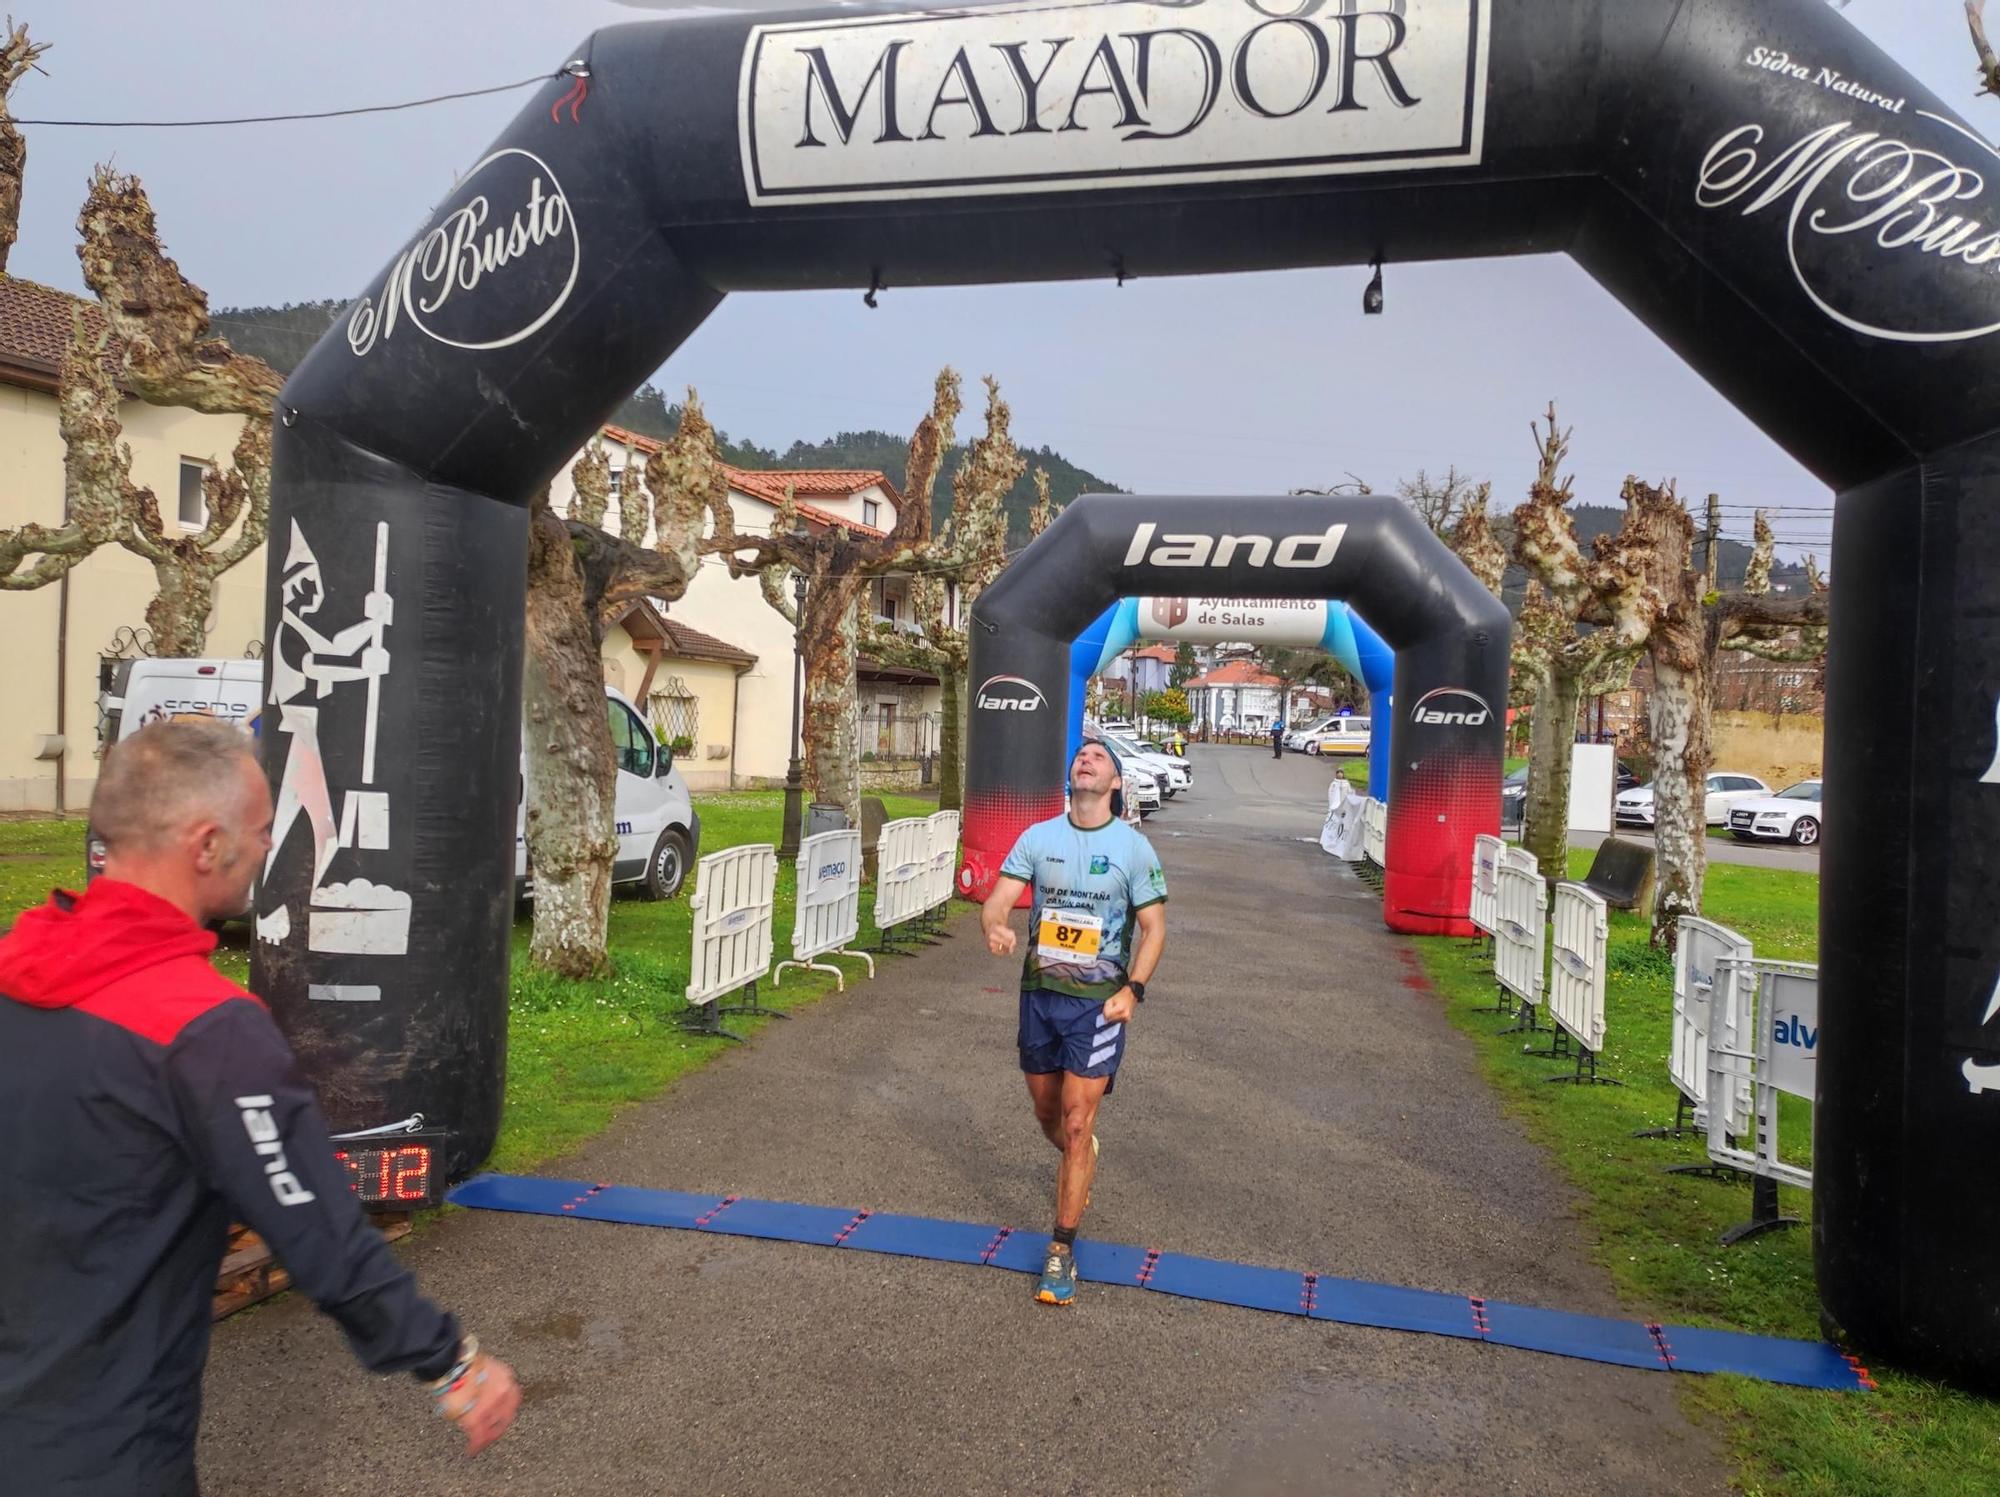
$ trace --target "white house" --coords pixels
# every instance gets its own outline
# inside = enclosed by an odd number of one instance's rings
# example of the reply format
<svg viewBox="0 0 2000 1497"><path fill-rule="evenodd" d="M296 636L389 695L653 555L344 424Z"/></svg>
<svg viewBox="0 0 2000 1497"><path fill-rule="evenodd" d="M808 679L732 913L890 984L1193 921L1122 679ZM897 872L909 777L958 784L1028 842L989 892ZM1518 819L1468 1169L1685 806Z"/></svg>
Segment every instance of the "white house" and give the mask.
<svg viewBox="0 0 2000 1497"><path fill-rule="evenodd" d="M732 578L721 557L704 557L686 594L663 610L668 626L684 625L752 658L734 684L732 743L736 784L782 783L790 753L794 656L793 626L765 602L756 577ZM894 526L902 497L885 474L874 470L747 470L725 465L734 526L744 534L767 534L790 485L802 520L815 529L839 522L861 535L885 534ZM935 676L881 665L864 655L859 659L860 751L865 759L912 758L936 750L941 692ZM616 533L618 519L616 493L628 461L643 462L663 446L658 440L614 425L602 432L612 470L613 500L605 523ZM866 605L872 616L907 626L911 618L907 578L893 575L873 582ZM567 467L553 483L551 505L566 515L575 493ZM655 721L664 722L657 683L649 687Z"/></svg>

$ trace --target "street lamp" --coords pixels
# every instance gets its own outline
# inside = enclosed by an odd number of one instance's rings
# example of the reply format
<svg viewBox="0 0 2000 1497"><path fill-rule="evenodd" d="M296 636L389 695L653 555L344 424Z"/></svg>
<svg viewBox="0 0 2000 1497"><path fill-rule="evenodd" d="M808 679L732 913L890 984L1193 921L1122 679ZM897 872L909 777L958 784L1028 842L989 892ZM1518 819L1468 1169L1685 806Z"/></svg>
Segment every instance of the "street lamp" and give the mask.
<svg viewBox="0 0 2000 1497"><path fill-rule="evenodd" d="M803 570L794 572L793 585L796 612L791 741L791 757L788 765L784 795L783 822L779 857L796 860L800 847L802 828L803 769L801 735L801 712L803 689L804 629L808 580Z"/></svg>

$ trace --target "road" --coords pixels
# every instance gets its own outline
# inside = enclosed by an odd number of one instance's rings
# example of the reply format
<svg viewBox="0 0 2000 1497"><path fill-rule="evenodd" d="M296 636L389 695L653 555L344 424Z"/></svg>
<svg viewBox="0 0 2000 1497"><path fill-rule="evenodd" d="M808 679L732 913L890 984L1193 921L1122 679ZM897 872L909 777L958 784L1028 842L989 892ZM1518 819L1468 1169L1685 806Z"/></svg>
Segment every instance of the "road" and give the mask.
<svg viewBox="0 0 2000 1497"><path fill-rule="evenodd" d="M295 1297L217 1328L200 1453L205 1490L411 1497L451 1494L1190 1493L1236 1496L1606 1492L1644 1496L1725 1491L1725 1462L1678 1410L1670 1377L1458 1341L1326 1324L1090 1284L1067 1312L1035 1305L1028 1278L982 1269L637 1227L461 1211L399 1248L431 1291L522 1373L528 1400L514 1434L469 1468L410 1383L358 1372L334 1327ZM1195 788L1147 824L1170 876L1169 948L1100 1126L1104 1155L1086 1236L1600 1313L1618 1312L1606 1276L1587 1261L1572 1196L1478 1080L1476 1058L1380 923L1378 900L1315 846L1327 771L1309 759L1197 748ZM988 958L967 910L953 939L760 1033L543 1174L1039 1226L1049 1215L1054 1159L1032 1122L1014 1060L1014 962Z"/></svg>
<svg viewBox="0 0 2000 1497"><path fill-rule="evenodd" d="M1801 847L1788 843L1769 842L1741 843L1732 838L1712 837L1708 838L1708 859L1711 864L1718 863L1789 870L1817 874L1820 870L1819 846ZM1651 846L1655 840L1650 832L1632 827L1620 827L1617 834L1620 838ZM1571 834L1571 847L1594 849L1604 840L1600 834Z"/></svg>

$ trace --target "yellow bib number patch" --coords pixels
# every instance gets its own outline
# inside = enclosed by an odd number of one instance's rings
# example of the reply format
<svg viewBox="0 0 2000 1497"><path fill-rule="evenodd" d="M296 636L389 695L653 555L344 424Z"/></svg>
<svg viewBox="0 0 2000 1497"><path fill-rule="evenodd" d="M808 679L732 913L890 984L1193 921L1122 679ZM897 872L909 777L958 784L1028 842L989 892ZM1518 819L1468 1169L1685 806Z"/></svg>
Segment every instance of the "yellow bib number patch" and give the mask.
<svg viewBox="0 0 2000 1497"><path fill-rule="evenodd" d="M1045 909L1041 914L1037 938L1037 955L1045 963L1084 964L1096 961L1102 946L1103 922L1099 916L1085 911L1061 909Z"/></svg>

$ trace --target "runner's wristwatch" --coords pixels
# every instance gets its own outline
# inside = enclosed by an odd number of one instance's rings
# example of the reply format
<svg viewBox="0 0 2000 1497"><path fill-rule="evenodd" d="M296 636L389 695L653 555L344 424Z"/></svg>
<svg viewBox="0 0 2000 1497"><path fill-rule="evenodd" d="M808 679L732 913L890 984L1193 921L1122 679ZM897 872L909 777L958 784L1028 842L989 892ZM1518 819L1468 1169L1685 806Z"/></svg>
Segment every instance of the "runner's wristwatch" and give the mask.
<svg viewBox="0 0 2000 1497"><path fill-rule="evenodd" d="M1138 1002L1143 1003L1146 998L1146 985L1142 982L1134 980L1128 980L1126 986L1130 988Z"/></svg>

